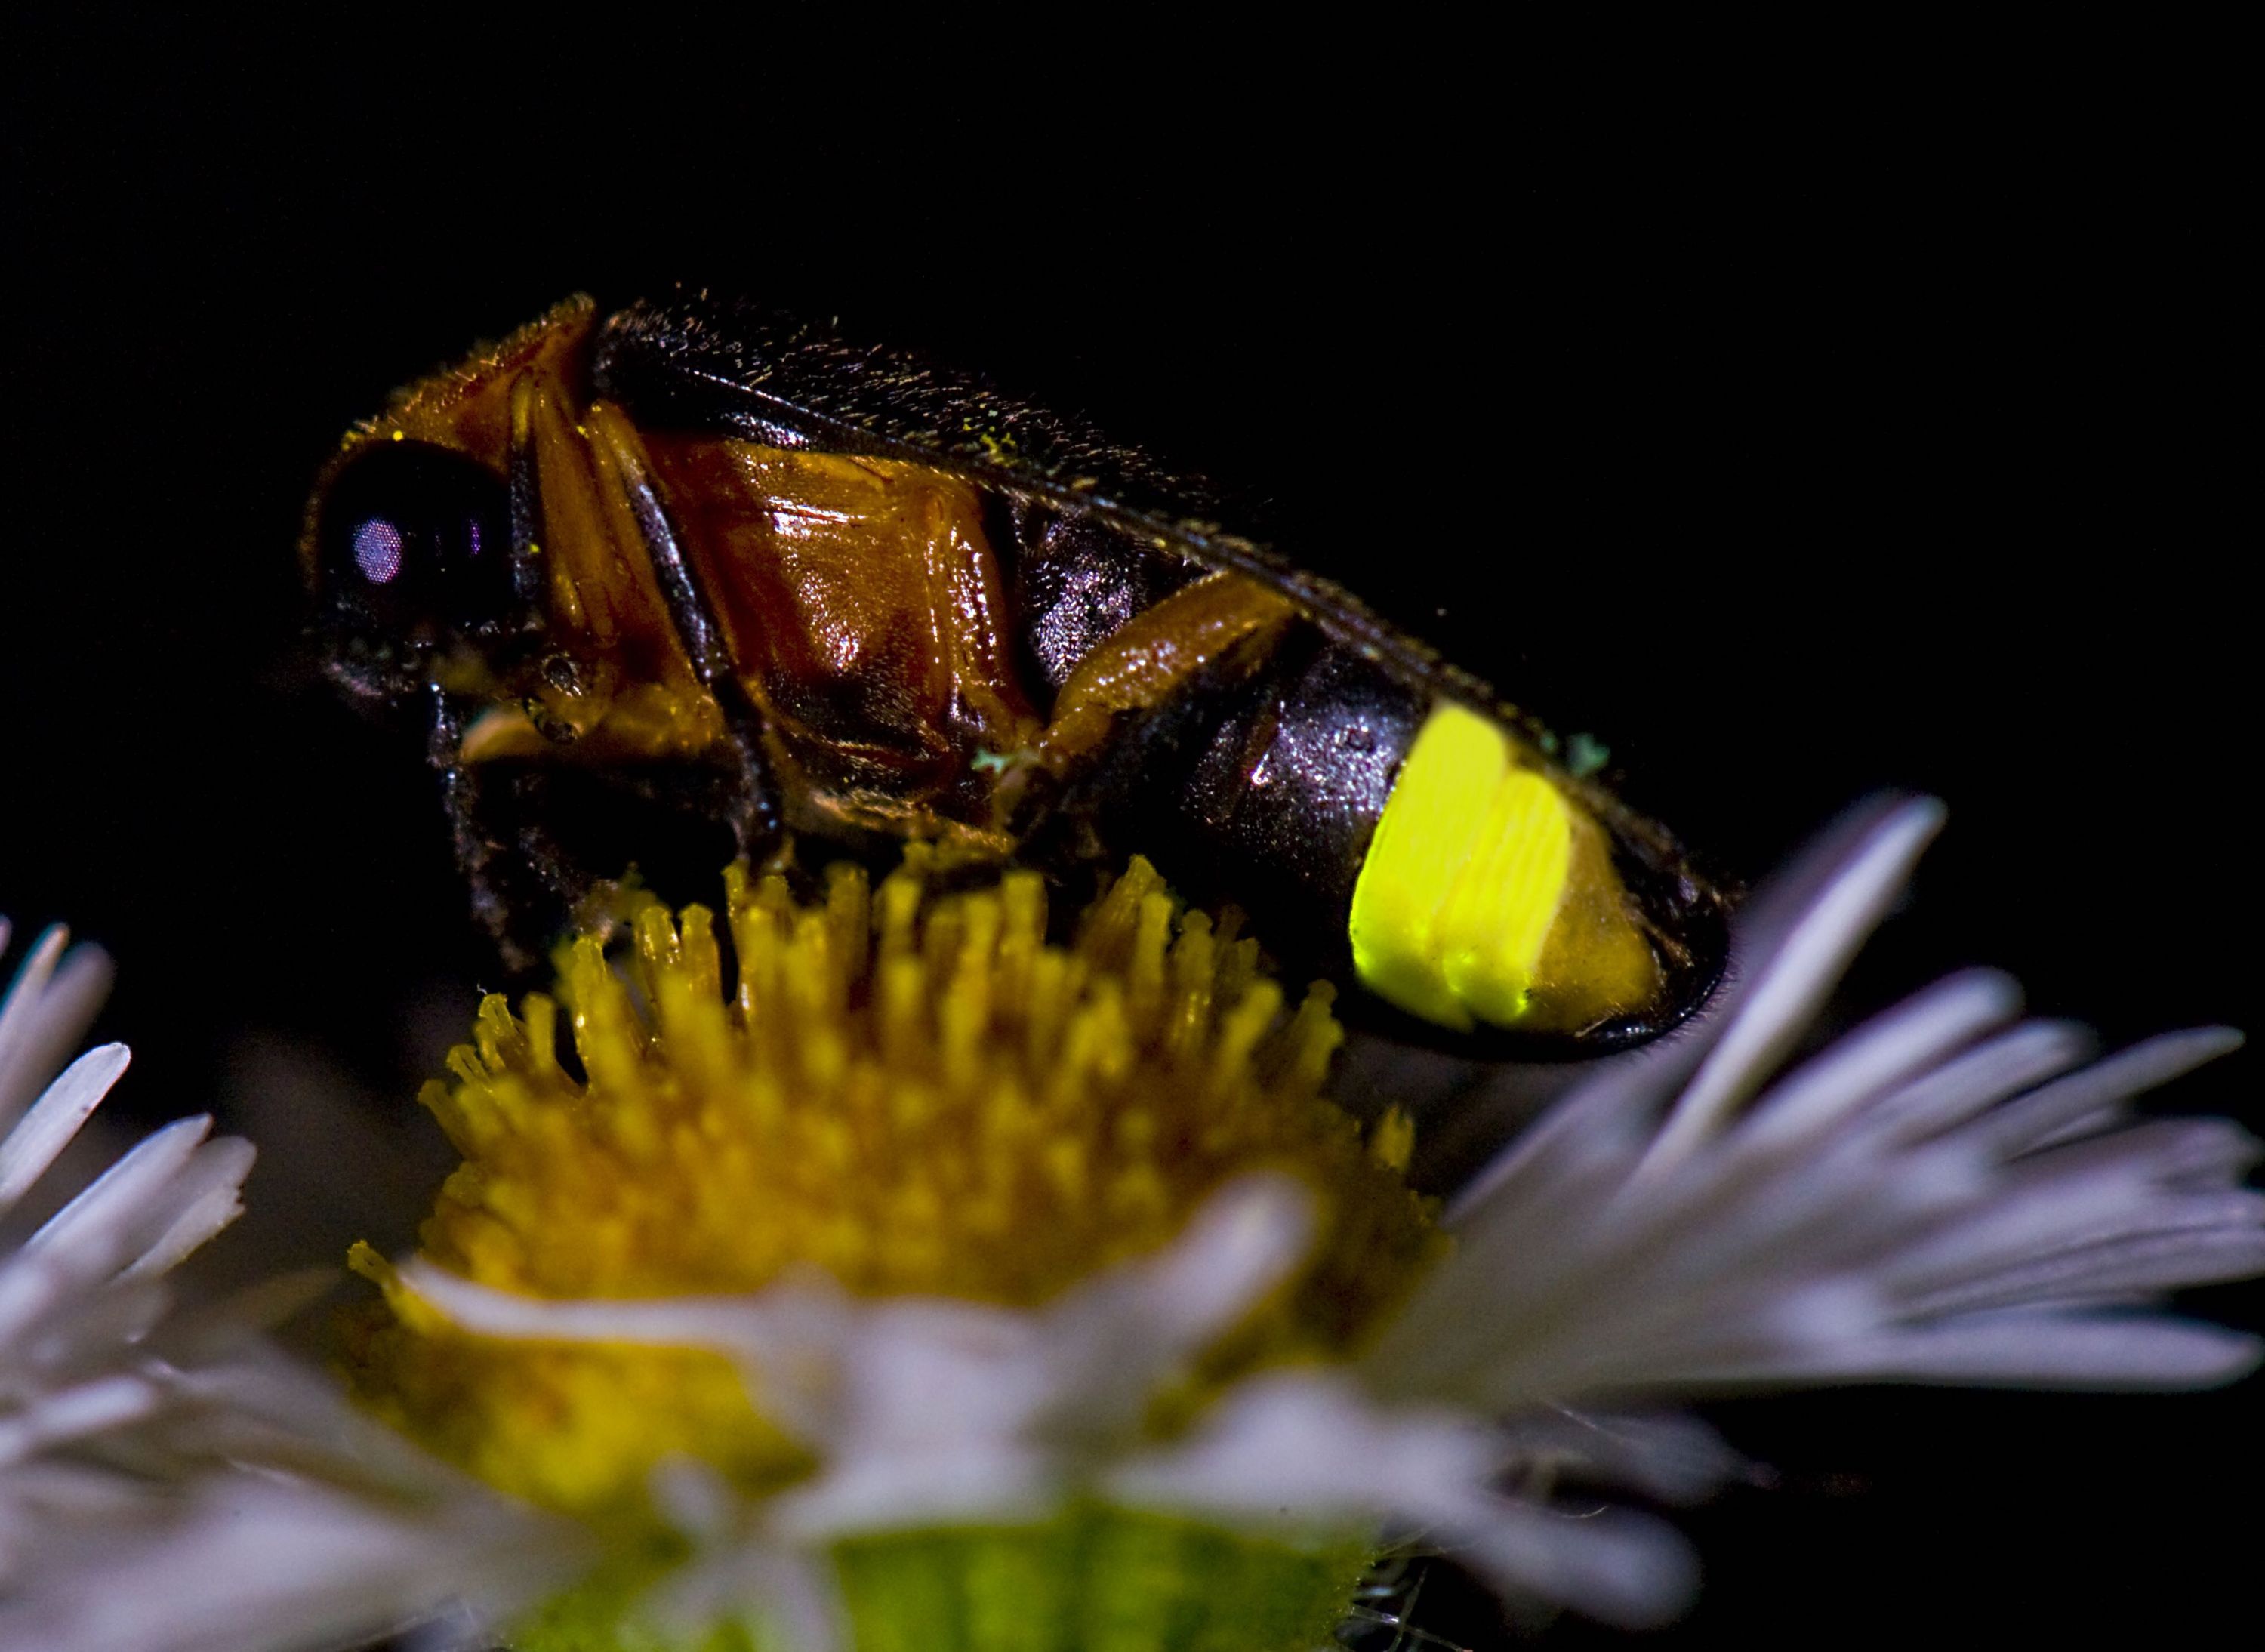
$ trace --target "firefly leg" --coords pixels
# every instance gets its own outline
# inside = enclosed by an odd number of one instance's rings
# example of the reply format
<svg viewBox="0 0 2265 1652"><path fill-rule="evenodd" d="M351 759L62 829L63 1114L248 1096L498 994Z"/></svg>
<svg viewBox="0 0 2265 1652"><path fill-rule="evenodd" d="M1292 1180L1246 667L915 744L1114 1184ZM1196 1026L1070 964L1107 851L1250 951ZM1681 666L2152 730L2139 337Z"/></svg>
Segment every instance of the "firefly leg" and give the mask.
<svg viewBox="0 0 2265 1652"><path fill-rule="evenodd" d="M694 675L720 706L732 745L741 782L729 821L741 855L753 859L774 850L783 840L778 791L763 743L764 718L738 674L710 595L703 587L697 566L686 553L633 428L611 408L599 405L587 415L595 445L615 477L643 541L667 613Z"/></svg>
<svg viewBox="0 0 2265 1652"><path fill-rule="evenodd" d="M427 758L440 775L444 808L458 865L469 885L474 920L494 941L508 969L516 974L531 967L537 960L512 934L512 904L504 892L498 855L503 846L482 827L480 782L472 767L461 760L461 718L438 684L427 688L431 714Z"/></svg>

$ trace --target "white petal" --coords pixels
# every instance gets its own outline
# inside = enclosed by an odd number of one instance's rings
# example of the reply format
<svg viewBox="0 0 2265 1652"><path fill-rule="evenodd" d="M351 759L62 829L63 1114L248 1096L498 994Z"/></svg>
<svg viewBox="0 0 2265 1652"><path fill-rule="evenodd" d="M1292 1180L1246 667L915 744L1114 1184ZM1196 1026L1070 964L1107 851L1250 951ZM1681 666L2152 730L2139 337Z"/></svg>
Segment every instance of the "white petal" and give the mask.
<svg viewBox="0 0 2265 1652"><path fill-rule="evenodd" d="M159 1393L150 1383L136 1376L114 1375L44 1396L9 1415L0 1417L0 1469L8 1468L35 1452L120 1425L149 1415L159 1402Z"/></svg>
<svg viewBox="0 0 2265 1652"><path fill-rule="evenodd" d="M1496 1430L1511 1457L1521 1489L1531 1490L1537 1481L1550 1484L1569 1476L1586 1483L1626 1485L1665 1503L1695 1503L1733 1480L1754 1478L1758 1472L1705 1423L1693 1417L1671 1413L1640 1415L1580 1413L1562 1408L1528 1412L1497 1424Z"/></svg>
<svg viewBox="0 0 2265 1652"><path fill-rule="evenodd" d="M476 1481L413 1446L407 1438L354 1408L328 1374L311 1370L261 1344L253 1344L229 1363L171 1373L168 1380L191 1405L166 1418L165 1444L180 1453L211 1459L240 1460L363 1490L388 1506L475 1504L491 1496Z"/></svg>
<svg viewBox="0 0 2265 1652"><path fill-rule="evenodd" d="M55 1080L0 1145L0 1212L12 1206L63 1151L127 1066L129 1054L125 1045L113 1044L85 1052Z"/></svg>
<svg viewBox="0 0 2265 1652"><path fill-rule="evenodd" d="M2021 1007L2019 984L1995 972L1976 971L1946 979L1842 1038L1773 1089L1735 1127L1742 1149L1768 1151L1813 1141L1895 1088L1924 1074L1939 1074L1954 1056L1978 1037L2012 1019Z"/></svg>
<svg viewBox="0 0 2265 1652"><path fill-rule="evenodd" d="M51 1252L62 1257L84 1254L118 1258L101 1271L114 1270L134 1248L130 1236L145 1228L147 1206L182 1171L210 1130L211 1118L202 1116L179 1120L149 1135L53 1217L24 1244L24 1253Z"/></svg>
<svg viewBox="0 0 2265 1652"><path fill-rule="evenodd" d="M1315 1228L1312 1197L1293 1178L1269 1174L1246 1176L1220 1189L1191 1218L1183 1232L1158 1255L1118 1267L1067 1293L1046 1310L1043 1348L1057 1392L1048 1408L1055 1425L1094 1436L1134 1430L1152 1395L1292 1271L1307 1253Z"/></svg>
<svg viewBox="0 0 2265 1652"><path fill-rule="evenodd" d="M2254 1153L2254 1140L2225 1120L2164 1120L2064 1146L2020 1161L1970 1213L1907 1247L1889 1271L1902 1288L1913 1290L2059 1253L2069 1247L2178 1224L2175 1211L2189 1196L2178 1184L2191 1178L2227 1184Z"/></svg>
<svg viewBox="0 0 2265 1652"><path fill-rule="evenodd" d="M1888 1146L1914 1144L1945 1132L2082 1062L2094 1047L2089 1030L2072 1023L2038 1020L2021 1024L1932 1069L1881 1100L1866 1112L1863 1127L1882 1136Z"/></svg>
<svg viewBox="0 0 2265 1652"><path fill-rule="evenodd" d="M3 1361L12 1379L33 1382L68 1381L132 1358L170 1308L171 1299L162 1281L153 1279L89 1291L75 1289L38 1263L0 1262L0 1274L23 1268L39 1280L46 1299L45 1309L27 1323L19 1324Z"/></svg>
<svg viewBox="0 0 2265 1652"><path fill-rule="evenodd" d="M1019 1445L977 1435L960 1443L943 1442L926 1451L898 1452L851 1449L808 1484L776 1498L771 1518L783 1535L819 1547L840 1536L935 1525L1023 1524L1039 1522L1060 1507L1068 1489L1064 1466L1056 1455L1036 1445Z"/></svg>
<svg viewBox="0 0 2265 1652"><path fill-rule="evenodd" d="M2265 1271L2265 1195L2248 1194L2220 1220L2184 1218L2176 1207L2144 1213L2144 1221L2175 1224L2167 1230L2131 1233L2011 1263L1999 1270L1914 1295L1905 1310L1918 1318L2034 1303L2152 1296L2170 1290L2247 1278Z"/></svg>
<svg viewBox="0 0 2265 1652"><path fill-rule="evenodd" d="M586 1558L579 1545L549 1523L520 1516L495 1500L455 1509L396 1510L320 1485L237 1474L205 1482L186 1505L91 1529L54 1532L29 1573L35 1584L0 1600L0 1652L50 1652L67 1646L114 1652L266 1652L361 1642L412 1625L468 1597L488 1622L554 1588Z"/></svg>
<svg viewBox="0 0 2265 1652"><path fill-rule="evenodd" d="M2058 1140L2072 1125L2082 1123L2242 1046L2243 1036L2231 1029L2205 1027L2159 1035L2119 1052L2012 1102L1976 1121L1971 1128L1998 1157L2010 1158Z"/></svg>
<svg viewBox="0 0 2265 1652"><path fill-rule="evenodd" d="M1163 1361L1201 1349L1288 1275L1304 1257L1314 1236L1313 1199L1300 1184L1287 1176L1262 1174L1244 1177L1217 1190L1191 1218L1183 1233L1157 1256L1113 1276L1129 1301L1110 1301L1111 1276L1064 1299L1062 1316L1121 1322L1120 1306L1141 1320L1143 1340L1154 1347L1160 1339Z"/></svg>
<svg viewBox="0 0 2265 1652"><path fill-rule="evenodd" d="M1824 1004L1857 951L1896 900L1919 856L1942 824L1943 807L1933 799L1919 799L1898 807L1877 825L1754 976L1732 1018L1680 1097L1636 1175L1641 1182L1664 1174L1722 1127L1797 1040Z"/></svg>
<svg viewBox="0 0 2265 1652"><path fill-rule="evenodd" d="M1973 1315L1889 1332L1874 1338L1819 1344L1800 1358L1723 1367L1694 1373L1694 1385L1730 1388L1783 1383L1881 1382L2096 1389L2153 1388L2174 1390L2219 1386L2250 1373L2261 1362L2260 1339L2215 1327L2152 1315L2100 1315L2018 1312Z"/></svg>
<svg viewBox="0 0 2265 1652"><path fill-rule="evenodd" d="M19 972L4 1003L0 1003L0 1130L17 1118L49 1076L61 1067L106 997L114 972L109 957L98 948L83 943L64 952L65 932L50 928Z"/></svg>
<svg viewBox="0 0 2265 1652"><path fill-rule="evenodd" d="M1569 1095L1500 1154L1476 1183L1449 1202L1443 1225L1467 1246L1480 1234L1504 1229L1530 1230L1548 1221L1537 1214L1548 1204L1588 1206L1593 1193L1575 1191L1577 1185L1606 1180L1615 1185L1625 1181L1650 1139L1649 1099L1634 1087L1589 1085Z"/></svg>
<svg viewBox="0 0 2265 1652"><path fill-rule="evenodd" d="M628 1343L640 1345L699 1347L763 1357L768 1350L835 1343L853 1309L845 1295L827 1284L799 1281L747 1295L687 1296L653 1299L546 1299L506 1292L466 1280L419 1258L410 1258L399 1267L403 1283L462 1327L484 1335L519 1339Z"/></svg>
<svg viewBox="0 0 2265 1652"><path fill-rule="evenodd" d="M737 1621L761 1626L756 1644L794 1648L794 1652L835 1652L848 1641L847 1623L832 1577L832 1568L821 1558L778 1537L766 1523L756 1519L718 1532L639 1605L639 1615L664 1637L664 1645L704 1645L718 1624Z"/></svg>
<svg viewBox="0 0 2265 1652"><path fill-rule="evenodd" d="M1461 1533L1447 1552L1508 1593L1532 1593L1621 1628L1655 1628L1679 1617L1696 1597L1700 1577L1697 1559L1687 1542L1667 1523L1631 1510L1608 1510L1583 1517L1504 1500L1487 1524Z"/></svg>
<svg viewBox="0 0 2265 1652"><path fill-rule="evenodd" d="M190 1239L201 1239L234 1212L237 1187L251 1159L249 1146L232 1139L205 1144L211 1120L200 1117L178 1122L149 1136L46 1223L11 1256L0 1260L0 1345L31 1335L45 1315L70 1309L85 1293L110 1284L138 1262L149 1261L139 1272L148 1274Z"/></svg>
<svg viewBox="0 0 2265 1652"><path fill-rule="evenodd" d="M1501 1439L1453 1415L1380 1412L1338 1379L1295 1375L1253 1380L1232 1394L1191 1440L1125 1464L1106 1482L1111 1496L1134 1504L1251 1523L1293 1515L1293 1521L1395 1522L1418 1529L1425 1539L1511 1589L1533 1592L1610 1622L1636 1627L1664 1621L1686 1606L1695 1587L1696 1568L1686 1545L1664 1523L1628 1512L1586 1518L1496 1496L1488 1488L1504 1452Z"/></svg>
<svg viewBox="0 0 2265 1652"><path fill-rule="evenodd" d="M39 1069L37 1052L52 1018L43 1012L46 992L69 939L62 926L52 926L43 933L18 969L4 997L0 997L0 1130L13 1123L41 1086L47 1074ZM78 1033L74 1029L64 1040L64 1050Z"/></svg>
<svg viewBox="0 0 2265 1652"><path fill-rule="evenodd" d="M202 1144L188 1165L166 1190L164 1200L145 1215L144 1231L156 1230L156 1236L126 1265L122 1277L150 1277L168 1271L235 1220L243 1212L242 1185L257 1156L252 1144L239 1138L223 1138Z"/></svg>
<svg viewBox="0 0 2265 1652"><path fill-rule="evenodd" d="M1132 1503L1203 1514L1270 1517L1288 1510L1305 1522L1336 1520L1361 1525L1391 1517L1426 1518L1462 1509L1464 1500L1486 1486L1504 1461L1503 1443L1466 1415L1443 1411L1382 1411L1364 1399L1354 1386L1336 1376L1297 1373L1250 1379L1231 1390L1189 1440L1133 1458L1110 1473L1103 1482L1110 1496Z"/></svg>

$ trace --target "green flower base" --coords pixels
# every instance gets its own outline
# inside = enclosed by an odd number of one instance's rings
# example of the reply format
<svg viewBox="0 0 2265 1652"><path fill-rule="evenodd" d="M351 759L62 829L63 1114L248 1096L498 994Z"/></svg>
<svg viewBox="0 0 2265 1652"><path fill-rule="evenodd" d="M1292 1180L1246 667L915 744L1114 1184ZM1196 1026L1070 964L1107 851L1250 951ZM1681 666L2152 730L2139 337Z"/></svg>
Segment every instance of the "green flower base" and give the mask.
<svg viewBox="0 0 2265 1652"><path fill-rule="evenodd" d="M835 1546L837 1576L854 1629L853 1652L1311 1652L1326 1645L1348 1610L1373 1553L1359 1539L1276 1540L1165 1516L1089 1507L1036 1527L939 1529L857 1539ZM516 1652L802 1652L760 1622L722 1622L696 1640L662 1639L635 1619L632 1605L659 1577L643 1567L637 1576L594 1580L545 1606L511 1639Z"/></svg>

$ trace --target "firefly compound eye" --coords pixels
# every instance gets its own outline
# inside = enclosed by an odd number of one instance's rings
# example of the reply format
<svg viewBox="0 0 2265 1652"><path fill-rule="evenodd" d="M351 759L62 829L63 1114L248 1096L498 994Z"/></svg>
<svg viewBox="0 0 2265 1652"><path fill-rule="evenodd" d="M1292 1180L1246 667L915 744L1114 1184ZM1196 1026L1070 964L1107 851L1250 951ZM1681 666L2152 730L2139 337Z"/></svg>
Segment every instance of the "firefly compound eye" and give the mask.
<svg viewBox="0 0 2265 1652"><path fill-rule="evenodd" d="M513 616L513 599L507 488L502 477L462 455L426 444L398 440L372 447L346 462L324 498L317 529L316 575L324 603L346 629L400 644L427 644L448 635L481 636L503 625Z"/></svg>

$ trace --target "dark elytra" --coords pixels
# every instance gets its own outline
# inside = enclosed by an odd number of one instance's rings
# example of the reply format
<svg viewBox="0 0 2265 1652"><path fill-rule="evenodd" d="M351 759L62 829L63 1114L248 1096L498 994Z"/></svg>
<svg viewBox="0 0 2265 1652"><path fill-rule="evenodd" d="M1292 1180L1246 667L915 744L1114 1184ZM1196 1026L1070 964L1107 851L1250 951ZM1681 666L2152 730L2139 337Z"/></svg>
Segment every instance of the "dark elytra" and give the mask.
<svg viewBox="0 0 2265 1652"><path fill-rule="evenodd" d="M1357 735L1373 720L1406 731L1424 689L1489 710L1544 751L1557 744L1547 728L1474 676L1370 610L1353 594L1218 523L1221 495L1208 481L1167 471L1140 449L1111 440L1082 420L1003 391L985 377L900 348L874 345L739 295L681 288L666 300L637 302L607 320L596 350L594 388L626 405L643 425L725 430L751 440L873 455L937 466L1051 507L1059 525L1105 524L1122 563L1144 546L1166 554L1120 571L1153 601L1175 579L1154 566L1181 558L1238 572L1285 593L1332 644L1313 675L1335 686L1334 697L1311 681L1280 697L1294 675L1288 658L1242 686L1230 724L1246 731L1271 688L1281 722L1310 742L1333 712ZM1340 911L1366 841L1346 841L1344 811L1330 808L1350 780L1307 787L1297 811L1235 811L1229 798L1228 725L1206 739L1188 796L1227 841L1234 877L1205 882L1191 855L1172 874L1198 895L1249 901L1265 913L1263 932L1309 952L1343 979L1351 966L1341 925L1312 922L1316 910ZM1613 833L1622 876L1648 906L1676 915L1684 956L1669 959L1671 983L1660 1012L1569 1038L1489 1030L1453 1037L1459 1049L1535 1057L1584 1056L1650 1037L1682 1019L1712 988L1726 945L1730 884L1706 872L1656 823L1627 809L1609 790L1552 771ZM1168 715L1082 787L1082 812L1147 823L1164 842L1172 833L1157 817L1155 775L1185 761L1186 732ZM1362 993L1344 1001L1347 1012L1419 1042L1439 1042L1442 1030ZM1379 804L1392 776L1349 752L1352 771ZM1295 883L1304 901L1264 900ZM1060 666L1041 659L1049 680L1060 683Z"/></svg>

